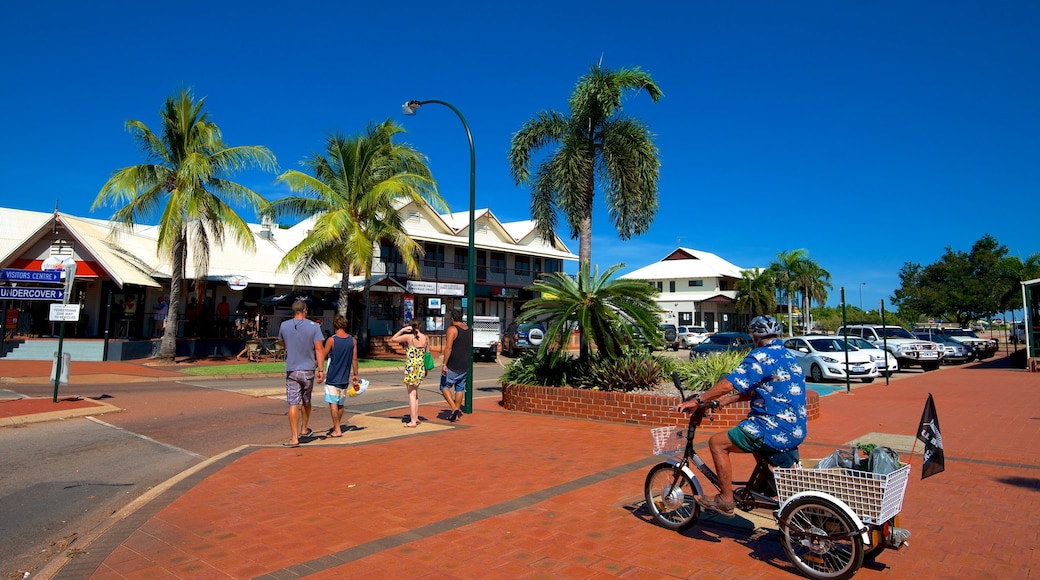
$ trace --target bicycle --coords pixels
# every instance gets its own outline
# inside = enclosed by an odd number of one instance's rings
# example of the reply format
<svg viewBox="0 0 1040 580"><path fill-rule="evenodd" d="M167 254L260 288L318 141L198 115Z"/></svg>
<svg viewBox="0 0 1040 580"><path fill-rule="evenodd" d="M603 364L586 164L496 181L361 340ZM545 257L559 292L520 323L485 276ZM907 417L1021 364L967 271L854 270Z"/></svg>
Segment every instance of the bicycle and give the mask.
<svg viewBox="0 0 1040 580"><path fill-rule="evenodd" d="M737 509L747 512L757 509L769 510L778 526L782 546L786 556L800 573L810 578L838 580L852 577L866 560L872 560L886 549L900 549L908 545L909 531L896 527L896 517L901 508L910 469L909 464L887 475L849 469L778 468L771 466L764 456L755 452L755 466L747 481L734 481L734 499ZM690 415L688 428L664 427L651 430L654 454L676 456L651 468L644 483L646 506L657 524L674 531L684 531L699 522L701 508L693 498L704 492L691 464L718 490L718 476L698 455L694 447L694 436L703 419L719 406L717 401L698 406ZM677 375L672 376L683 400L688 400Z"/></svg>

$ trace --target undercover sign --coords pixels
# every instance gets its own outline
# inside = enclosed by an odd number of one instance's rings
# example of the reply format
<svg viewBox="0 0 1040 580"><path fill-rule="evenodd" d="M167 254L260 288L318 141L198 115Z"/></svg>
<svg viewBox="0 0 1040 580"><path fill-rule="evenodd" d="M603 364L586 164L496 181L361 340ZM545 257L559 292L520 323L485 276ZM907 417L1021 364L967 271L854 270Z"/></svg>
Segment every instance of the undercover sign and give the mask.
<svg viewBox="0 0 1040 580"><path fill-rule="evenodd" d="M56 301L64 301L64 289L46 288L0 287L0 299L21 300Z"/></svg>

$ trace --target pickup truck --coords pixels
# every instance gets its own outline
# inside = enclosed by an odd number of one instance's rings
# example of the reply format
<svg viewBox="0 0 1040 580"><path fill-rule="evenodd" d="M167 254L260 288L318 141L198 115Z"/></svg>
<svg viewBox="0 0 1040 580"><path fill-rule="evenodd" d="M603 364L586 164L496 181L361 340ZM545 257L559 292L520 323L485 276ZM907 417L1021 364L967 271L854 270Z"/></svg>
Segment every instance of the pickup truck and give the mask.
<svg viewBox="0 0 1040 580"><path fill-rule="evenodd" d="M472 349L474 360L483 359L489 361L495 361L498 355L501 336L501 325L499 317L495 316L473 316L473 345Z"/></svg>

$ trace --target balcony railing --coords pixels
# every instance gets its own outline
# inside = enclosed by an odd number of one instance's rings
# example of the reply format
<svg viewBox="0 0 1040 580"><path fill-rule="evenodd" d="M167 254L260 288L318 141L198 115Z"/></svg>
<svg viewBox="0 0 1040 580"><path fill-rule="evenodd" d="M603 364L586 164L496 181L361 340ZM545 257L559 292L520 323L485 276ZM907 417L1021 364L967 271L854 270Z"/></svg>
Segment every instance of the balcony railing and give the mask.
<svg viewBox="0 0 1040 580"><path fill-rule="evenodd" d="M478 265L475 270L477 283L485 285L511 287L528 287L541 277L542 273L525 270ZM464 264L458 268L454 262L442 262L420 259L420 274L416 279L431 281L460 283L465 284L467 280L467 270ZM386 275L399 279L410 278L403 263L392 263L383 263Z"/></svg>

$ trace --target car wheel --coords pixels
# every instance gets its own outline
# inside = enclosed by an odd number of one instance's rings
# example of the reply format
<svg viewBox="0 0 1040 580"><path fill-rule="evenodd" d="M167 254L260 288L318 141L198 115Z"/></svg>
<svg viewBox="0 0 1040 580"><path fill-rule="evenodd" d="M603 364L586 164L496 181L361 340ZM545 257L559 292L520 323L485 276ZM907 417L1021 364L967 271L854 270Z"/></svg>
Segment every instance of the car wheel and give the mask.
<svg viewBox="0 0 1040 580"><path fill-rule="evenodd" d="M864 378L863 377L862 382L868 384L874 382L875 378L869 377L871 378Z"/></svg>
<svg viewBox="0 0 1040 580"><path fill-rule="evenodd" d="M922 363L921 368L926 372L933 371L939 368L940 364L936 362L937 363Z"/></svg>
<svg viewBox="0 0 1040 580"><path fill-rule="evenodd" d="M823 379L823 375L822 370L817 364L812 364L810 371L810 377L814 383L820 383Z"/></svg>

